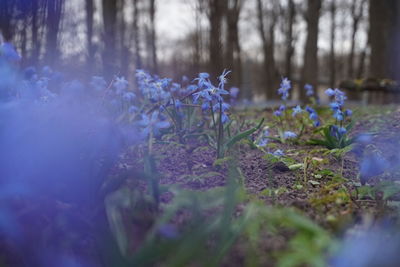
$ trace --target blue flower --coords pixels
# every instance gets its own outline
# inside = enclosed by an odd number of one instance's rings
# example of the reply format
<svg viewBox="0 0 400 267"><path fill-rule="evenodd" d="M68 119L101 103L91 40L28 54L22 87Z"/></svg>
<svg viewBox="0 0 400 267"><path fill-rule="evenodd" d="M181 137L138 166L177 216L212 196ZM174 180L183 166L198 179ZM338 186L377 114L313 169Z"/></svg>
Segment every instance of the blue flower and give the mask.
<svg viewBox="0 0 400 267"><path fill-rule="evenodd" d="M221 122L224 124L230 121L228 115L226 113L222 113L221 116Z"/></svg>
<svg viewBox="0 0 400 267"><path fill-rule="evenodd" d="M282 100L287 100L287 99L289 96L289 91L291 88L291 82L287 78L283 78L281 82L280 87L278 90L278 94L281 95Z"/></svg>
<svg viewBox="0 0 400 267"><path fill-rule="evenodd" d="M283 151L279 149L278 149L271 154L277 157L281 157L285 155Z"/></svg>
<svg viewBox="0 0 400 267"><path fill-rule="evenodd" d="M284 139L289 139L296 138L297 136L297 134L293 132L289 131L285 131L283 135Z"/></svg>
<svg viewBox="0 0 400 267"><path fill-rule="evenodd" d="M124 94L123 97L124 100L129 102L130 101L131 101L137 96L132 92L128 92Z"/></svg>
<svg viewBox="0 0 400 267"><path fill-rule="evenodd" d="M274 113L274 116L280 117L282 114L280 110L275 110L277 111L274 111L273 115Z"/></svg>
<svg viewBox="0 0 400 267"><path fill-rule="evenodd" d="M167 121L160 121L159 118L159 113L158 111L154 111L151 115L151 116L146 115L148 114L142 114L142 120L137 123L144 128L142 133L146 138L152 131L154 134L158 134L159 129L166 128L170 127L170 123Z"/></svg>
<svg viewBox="0 0 400 267"><path fill-rule="evenodd" d="M230 107L230 105L224 102L222 104L221 102L222 112L223 112L227 111ZM220 107L220 103L216 103L213 107L213 111L219 111Z"/></svg>
<svg viewBox="0 0 400 267"><path fill-rule="evenodd" d="M178 99L176 99L175 102L175 107L176 109L180 109L182 106L182 102Z"/></svg>
<svg viewBox="0 0 400 267"><path fill-rule="evenodd" d="M387 160L380 155L376 153L375 153L365 157L362 161L360 165L360 172L362 179L368 179L368 178L382 174L385 170L389 168L389 164Z"/></svg>
<svg viewBox="0 0 400 267"><path fill-rule="evenodd" d="M233 98L237 98L238 95L240 90L238 89L240 88L235 87L231 87L233 88L230 88L229 92L231 97Z"/></svg>
<svg viewBox="0 0 400 267"><path fill-rule="evenodd" d="M204 111L209 109L210 107L210 102L203 102L201 106L201 109Z"/></svg>
<svg viewBox="0 0 400 267"><path fill-rule="evenodd" d="M261 138L258 143L257 145L260 147L264 147L268 144L269 140L268 138Z"/></svg>
<svg viewBox="0 0 400 267"><path fill-rule="evenodd" d="M208 101L212 101L212 96L210 94L210 90L204 89L200 91L193 94L193 103L197 104L200 97L205 100Z"/></svg>
<svg viewBox="0 0 400 267"><path fill-rule="evenodd" d="M348 109L344 112L344 114L347 118L348 117L352 116L353 113L352 110Z"/></svg>
<svg viewBox="0 0 400 267"><path fill-rule="evenodd" d="M325 94L329 96L330 96L330 97L335 95L335 91L331 88L327 88L329 89L325 90Z"/></svg>
<svg viewBox="0 0 400 267"><path fill-rule="evenodd" d="M12 44L8 42L4 42L0 47L0 59L3 58L10 62L16 62L22 59L21 58L21 57L15 49L13 45Z"/></svg>
<svg viewBox="0 0 400 267"><path fill-rule="evenodd" d="M336 120L341 121L343 120L343 113L339 110L337 110L333 115L333 116Z"/></svg>
<svg viewBox="0 0 400 267"><path fill-rule="evenodd" d="M371 134L365 133L361 133L363 134L358 135L356 139L356 142L364 144L367 144L371 142L372 140L372 138Z"/></svg>
<svg viewBox="0 0 400 267"><path fill-rule="evenodd" d="M347 130L346 128L342 127L341 126L338 130L339 134L342 135L346 134Z"/></svg>
<svg viewBox="0 0 400 267"><path fill-rule="evenodd" d="M335 99L336 102L341 106L345 105L344 104L344 101L348 98L345 95L345 93L336 88L334 91Z"/></svg>
<svg viewBox="0 0 400 267"><path fill-rule="evenodd" d="M90 84L94 89L98 91L103 90L107 87L107 84L104 78L99 76L93 76L91 80Z"/></svg>
<svg viewBox="0 0 400 267"><path fill-rule="evenodd" d="M279 106L279 111L281 111L282 112L286 110L286 106L282 104L282 105Z"/></svg>
<svg viewBox="0 0 400 267"><path fill-rule="evenodd" d="M223 89L225 84L227 83L227 81L226 76L230 73L232 72L225 69L222 74L218 77L219 83L219 88Z"/></svg>
<svg viewBox="0 0 400 267"><path fill-rule="evenodd" d="M303 109L299 106L301 105L297 105L296 107L291 110L293 110L292 115L294 117L298 114L303 112Z"/></svg>
<svg viewBox="0 0 400 267"><path fill-rule="evenodd" d="M128 112L132 114L132 113L136 113L138 110L138 108L136 106L132 105L131 105L128 110Z"/></svg>
<svg viewBox="0 0 400 267"><path fill-rule="evenodd" d="M210 83L209 80L210 75L207 73L199 73L199 74L198 78L194 79L196 81L197 79L198 83L198 87L201 88L206 85L206 86Z"/></svg>
<svg viewBox="0 0 400 267"><path fill-rule="evenodd" d="M159 234L164 237L168 239L170 239L175 240L179 238L179 234L176 226L172 224L162 224L158 229Z"/></svg>
<svg viewBox="0 0 400 267"><path fill-rule="evenodd" d="M117 94L121 94L128 86L128 81L123 77L115 77L114 86L116 88L116 92Z"/></svg>
<svg viewBox="0 0 400 267"><path fill-rule="evenodd" d="M316 111L312 108L308 106L306 106L305 110L310 114L315 113L316 115Z"/></svg>
<svg viewBox="0 0 400 267"><path fill-rule="evenodd" d="M341 106L340 105L340 104L336 102L332 102L331 104L330 102L330 106L333 111L335 111L339 110Z"/></svg>
<svg viewBox="0 0 400 267"><path fill-rule="evenodd" d="M305 84L304 88L306 91L306 95L308 96L312 96L314 93L313 86L309 84Z"/></svg>
<svg viewBox="0 0 400 267"><path fill-rule="evenodd" d="M314 121L317 121L318 119L318 115L315 113L310 113L309 118Z"/></svg>
<svg viewBox="0 0 400 267"><path fill-rule="evenodd" d="M315 127L319 127L320 125L320 121L316 120L316 122L315 120L313 124L314 126Z"/></svg>

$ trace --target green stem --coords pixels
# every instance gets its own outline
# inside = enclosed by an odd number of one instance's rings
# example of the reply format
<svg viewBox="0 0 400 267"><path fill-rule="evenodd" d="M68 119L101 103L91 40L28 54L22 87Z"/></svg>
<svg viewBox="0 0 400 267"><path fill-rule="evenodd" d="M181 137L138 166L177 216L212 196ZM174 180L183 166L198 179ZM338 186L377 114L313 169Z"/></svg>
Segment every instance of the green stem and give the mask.
<svg viewBox="0 0 400 267"><path fill-rule="evenodd" d="M217 148L217 156L218 158L222 158L223 157L222 153L223 154L222 148L223 142L223 131L222 114L222 101L219 101L219 124L218 131Z"/></svg>

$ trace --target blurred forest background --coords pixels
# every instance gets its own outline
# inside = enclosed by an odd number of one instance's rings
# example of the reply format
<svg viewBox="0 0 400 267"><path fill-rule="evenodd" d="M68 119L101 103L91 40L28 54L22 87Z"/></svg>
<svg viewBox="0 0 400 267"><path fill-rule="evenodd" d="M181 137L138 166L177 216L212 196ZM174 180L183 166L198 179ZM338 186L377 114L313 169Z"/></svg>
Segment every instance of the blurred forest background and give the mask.
<svg viewBox="0 0 400 267"><path fill-rule="evenodd" d="M256 95L266 96L269 100L275 98L281 77L289 77L297 86L295 97L301 99L305 98L303 87L305 83L323 87L337 87L342 81L366 78L400 80L400 1L394 0L158 0L0 0L0 27L4 40L14 44L22 57L20 67L49 65L59 70L71 72L81 78L100 74L110 79L116 74L125 76L132 81L134 69L144 69L162 76L174 77L178 82L184 74L191 78L199 72L209 72L214 77L225 68L232 70L230 85L242 88L241 98L251 99ZM175 27L177 22L183 24Z"/></svg>

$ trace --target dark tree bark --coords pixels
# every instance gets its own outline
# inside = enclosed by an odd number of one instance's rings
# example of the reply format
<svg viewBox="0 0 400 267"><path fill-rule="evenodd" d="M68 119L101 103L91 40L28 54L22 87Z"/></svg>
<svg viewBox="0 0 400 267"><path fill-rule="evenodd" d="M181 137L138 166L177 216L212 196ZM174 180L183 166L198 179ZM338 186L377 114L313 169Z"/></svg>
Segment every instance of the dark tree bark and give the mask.
<svg viewBox="0 0 400 267"><path fill-rule="evenodd" d="M351 40L351 44L350 51L348 59L348 78L353 79L354 77L354 61L355 53L356 37L359 27L360 22L364 15L363 12L365 4L368 0L355 0L352 2L351 9L352 27Z"/></svg>
<svg viewBox="0 0 400 267"><path fill-rule="evenodd" d="M46 35L46 63L50 65L54 65L58 60L59 56L58 37L61 22L64 0L47 0L47 4Z"/></svg>
<svg viewBox="0 0 400 267"><path fill-rule="evenodd" d="M238 27L240 14L242 7L242 0L228 0L227 11L227 26L226 49L226 54L225 58L226 62L225 66L232 71L232 76L231 83L236 86L241 86L241 76L242 72L241 61L241 49L239 39L239 29Z"/></svg>
<svg viewBox="0 0 400 267"><path fill-rule="evenodd" d="M329 71L329 84L331 88L335 88L336 84L336 69L335 44L336 40L335 36L336 26L336 4L335 0L331 0L330 7L331 26L330 31L331 36L330 37L330 53L329 66L330 64Z"/></svg>
<svg viewBox="0 0 400 267"><path fill-rule="evenodd" d="M294 53L294 38L293 29L295 20L296 12L295 5L293 0L289 0L288 3L288 14L286 40L287 48L286 46L285 63L285 75L290 79L292 79L292 60Z"/></svg>
<svg viewBox="0 0 400 267"><path fill-rule="evenodd" d="M116 27L117 5L117 1L113 0L102 0L103 14L103 25L104 31L103 36L104 48L102 57L103 63L103 76L110 78L112 75L117 73L116 60L116 31L117 31Z"/></svg>
<svg viewBox="0 0 400 267"><path fill-rule="evenodd" d="M9 0L1 0L0 3L0 30L2 34L5 41L11 41L11 40L13 36L13 31L11 26L12 10L13 3Z"/></svg>
<svg viewBox="0 0 400 267"><path fill-rule="evenodd" d="M157 73L158 71L157 50L156 29L155 23L156 7L156 5L155 0L149 0L149 6L150 28L150 39L151 55L151 59L152 69L153 73Z"/></svg>
<svg viewBox="0 0 400 267"><path fill-rule="evenodd" d="M369 7L369 15L370 25L369 36L371 52L370 57L370 63L369 76L379 79L383 78L387 78L389 73L388 64L388 56L390 36L390 21L391 13L390 6L390 0L383 1L381 0L370 0Z"/></svg>
<svg viewBox="0 0 400 267"><path fill-rule="evenodd" d="M94 48L93 39L94 17L94 10L95 6L94 5L94 0L86 0L85 2L86 14L86 27L87 31L86 33L87 51L88 55L87 56L87 66L89 70L94 66L95 46Z"/></svg>
<svg viewBox="0 0 400 267"><path fill-rule="evenodd" d="M32 38L32 51L30 63L33 64L37 64L39 60L40 49L39 38L39 27L38 20L40 7L39 2L39 0L33 0L32 3Z"/></svg>
<svg viewBox="0 0 400 267"><path fill-rule="evenodd" d="M214 78L218 77L223 70L223 49L221 37L221 29L223 16L225 15L225 8L226 0L208 0L208 10L209 8L208 18L210 23L209 40L209 69L211 74Z"/></svg>
<svg viewBox="0 0 400 267"><path fill-rule="evenodd" d="M139 8L138 4L139 0L133 0L133 22L132 26L133 28L134 48L135 48L134 57L135 65L136 69L141 69L142 67L141 49L140 44L139 22Z"/></svg>
<svg viewBox="0 0 400 267"><path fill-rule="evenodd" d="M273 9L271 13L268 17L269 20L268 31L266 31L265 26L265 11L263 5L262 0L257 0L258 29L260 37L262 41L262 46L264 57L264 63L263 61L265 75L264 81L264 85L266 89L266 93L267 99L273 99L277 98L276 92L277 88L277 76L276 65L274 56L275 40L275 30L277 19L276 14Z"/></svg>
<svg viewBox="0 0 400 267"><path fill-rule="evenodd" d="M308 83L317 88L318 84L318 43L319 25L320 11L322 3L322 0L307 0L308 6L306 15L307 29L307 37L305 47L303 68L302 69L302 75L300 87L300 100L304 101L306 97L304 87L305 84Z"/></svg>
<svg viewBox="0 0 400 267"><path fill-rule="evenodd" d="M383 1L373 0L369 0L369 39L371 51L370 56L370 61L369 76L376 79L389 78L395 79L394 78L398 77L399 57L399 8L399 2L395 0L387 0Z"/></svg>

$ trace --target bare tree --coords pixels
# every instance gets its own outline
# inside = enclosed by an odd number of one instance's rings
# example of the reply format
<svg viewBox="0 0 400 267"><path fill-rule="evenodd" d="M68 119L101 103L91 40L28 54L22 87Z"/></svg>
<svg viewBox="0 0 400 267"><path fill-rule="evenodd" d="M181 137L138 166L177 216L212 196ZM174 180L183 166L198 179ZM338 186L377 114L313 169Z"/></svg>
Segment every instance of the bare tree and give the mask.
<svg viewBox="0 0 400 267"><path fill-rule="evenodd" d="M47 0L46 5L47 9L46 32L46 58L47 58L46 62L51 65L55 64L59 57L59 51L58 42L59 30L61 25L61 21L64 3L64 0Z"/></svg>
<svg viewBox="0 0 400 267"><path fill-rule="evenodd" d="M87 29L86 33L87 51L88 52L87 59L87 65L88 69L91 69L93 65L94 61L95 49L93 42L93 38L94 18L94 8L95 8L94 4L94 0L86 0L85 2L86 16L86 29Z"/></svg>
<svg viewBox="0 0 400 267"><path fill-rule="evenodd" d="M336 0L331 0L329 9L330 11L331 22L330 33L330 51L329 66L330 64L329 71L329 84L331 88L335 88L336 78L336 64L335 49L336 37L335 39L336 25Z"/></svg>
<svg viewBox="0 0 400 267"><path fill-rule="evenodd" d="M302 75L300 87L300 99L303 100L305 99L305 91L302 89L307 82L316 88L318 85L318 45L319 23L320 13L322 2L322 0L307 0L308 5L306 14L307 30L307 37L305 46L304 57L304 61L302 71Z"/></svg>
<svg viewBox="0 0 400 267"><path fill-rule="evenodd" d="M369 38L371 50L369 74L371 77L379 79L383 78L394 77L396 70L392 68L396 65L393 61L392 49L398 53L397 48L390 46L398 34L398 30L396 27L396 20L398 15L397 0L391 0L381 1L377 0L369 0Z"/></svg>
<svg viewBox="0 0 400 267"><path fill-rule="evenodd" d="M116 54L115 47L116 41L117 5L117 1L111 0L102 0L103 25L104 30L103 35L104 48L102 57L103 63L103 72L104 76L109 77L112 73L116 73L116 68L115 64Z"/></svg>
<svg viewBox="0 0 400 267"><path fill-rule="evenodd" d="M13 9L13 5L12 1L8 0L4 0L0 1L0 29L3 36L4 40L9 41L12 39L13 34L11 24L12 13Z"/></svg>
<svg viewBox="0 0 400 267"><path fill-rule="evenodd" d="M142 64L141 49L140 42L139 23L139 8L138 4L139 0L133 0L133 21L132 25L133 29L134 46L135 50L134 51L135 65L136 69L140 69L142 68Z"/></svg>
<svg viewBox="0 0 400 267"><path fill-rule="evenodd" d="M223 67L223 49L221 37L222 28L222 19L225 14L225 10L226 0L208 0L208 17L210 25L209 38L209 66L210 72L213 77L217 77L222 71Z"/></svg>
<svg viewBox="0 0 400 267"><path fill-rule="evenodd" d="M367 0L353 0L351 6L350 10L351 10L352 25L351 40L351 44L350 51L348 59L348 78L354 78L354 62L355 54L356 36L359 29L359 26L361 21L364 16L364 9L365 5L367 2Z"/></svg>
<svg viewBox="0 0 400 267"><path fill-rule="evenodd" d="M156 33L155 19L156 9L156 5L155 0L149 0L149 7L150 27L150 39L151 55L152 71L157 74L158 70L157 56Z"/></svg>
<svg viewBox="0 0 400 267"><path fill-rule="evenodd" d="M292 79L292 59L295 51L294 47L295 37L293 31L295 21L296 13L296 9L295 5L294 0L288 0L287 14L286 45L287 45L285 53L285 75L290 79Z"/></svg>
<svg viewBox="0 0 400 267"><path fill-rule="evenodd" d="M262 1L263 0L257 0L257 6L258 28L259 34L262 42L262 46L264 57L264 67L265 77L264 81L266 89L266 93L267 99L271 99L276 98L276 94L275 90L277 87L277 75L276 64L274 56L275 52L275 29L277 22L277 14L276 10L278 7L278 1L273 1L269 10L267 13ZM268 19L267 30L265 29L266 21L266 16Z"/></svg>
<svg viewBox="0 0 400 267"><path fill-rule="evenodd" d="M242 73L241 65L241 49L239 39L239 29L238 27L240 14L242 7L243 2L240 0L227 0L227 26L226 49L226 57L225 55L226 63L226 67L232 71L232 84L239 86L241 85L241 71Z"/></svg>

